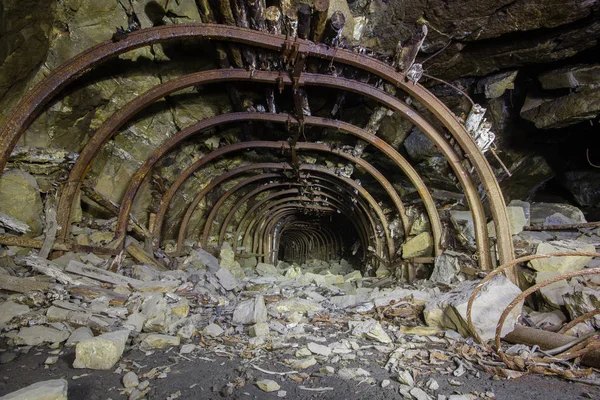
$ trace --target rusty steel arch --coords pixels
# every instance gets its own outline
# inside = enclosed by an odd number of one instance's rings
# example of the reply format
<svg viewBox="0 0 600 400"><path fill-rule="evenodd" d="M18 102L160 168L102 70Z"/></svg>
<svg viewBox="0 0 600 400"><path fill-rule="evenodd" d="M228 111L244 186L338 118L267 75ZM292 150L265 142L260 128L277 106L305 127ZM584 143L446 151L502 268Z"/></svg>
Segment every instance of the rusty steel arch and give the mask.
<svg viewBox="0 0 600 400"><path fill-rule="evenodd" d="M130 50L150 44L172 40L205 38L215 40L231 41L274 50L282 49L286 42L285 37L228 26L205 24L201 25L185 25L151 28L132 33L122 41L102 43L86 51L58 68L26 95L8 117L0 133L0 172L4 169L8 156L20 136L48 102L69 83L104 61ZM353 66L383 78L409 94L426 107L449 131L472 163L488 195L492 216L495 223L500 263L506 263L514 258L511 238L504 200L491 168L465 129L445 106L422 86L406 82L405 77L386 64L342 49L329 48L299 39L294 43L296 52L303 57L335 58L336 62ZM468 188L470 180L468 175L455 164L458 160L455 154L446 147L443 151L465 189L470 208L474 215L478 245L488 251L487 234L480 227L485 224L485 215L478 202L477 192ZM403 108L396 99L381 99L374 88L362 86L354 81L324 76L311 77L302 73L297 82L301 85L316 84L337 88L344 88L341 81L349 82L345 88L375 99L397 111ZM412 121L421 118L409 108L405 115ZM290 77L279 75L280 82L290 85L294 82ZM489 256L479 260L484 269L489 269ZM441 149L448 145L445 141L433 140ZM272 83L278 79L264 75L265 82ZM434 134L435 130L422 129L427 136ZM79 185L74 189L72 181L67 190L77 190ZM260 71L255 71L253 75L270 74ZM220 74L228 75L229 71L221 71ZM253 80L251 75L247 80Z"/></svg>

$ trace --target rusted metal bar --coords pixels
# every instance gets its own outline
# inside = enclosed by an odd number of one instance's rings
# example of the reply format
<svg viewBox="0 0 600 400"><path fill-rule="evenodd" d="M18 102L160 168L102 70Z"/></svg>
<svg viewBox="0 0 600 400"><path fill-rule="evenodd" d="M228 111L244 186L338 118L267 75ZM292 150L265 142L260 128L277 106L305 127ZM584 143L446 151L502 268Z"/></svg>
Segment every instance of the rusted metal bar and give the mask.
<svg viewBox="0 0 600 400"><path fill-rule="evenodd" d="M86 51L57 69L47 78L25 96L9 117L0 134L0 171L4 169L7 158L20 136L46 103L67 84L102 62L125 52L146 45L171 40L198 38L202 37L217 40L235 41L239 43L254 45L275 50L284 45L285 37L265 34L232 27L205 24L195 26L183 25L158 27L131 33L127 38L118 42L105 42ZM300 41L299 50L312 56L329 59L335 56L336 61L357 67L396 84L400 88L408 93L432 112L450 132L462 149L470 158L488 195L497 232L500 262L504 263L513 259L514 255L508 221L505 211L505 204L497 181L490 166L472 139L450 111L440 101L418 84L410 84L404 80L404 76L381 62L340 49L331 49Z"/></svg>
<svg viewBox="0 0 600 400"><path fill-rule="evenodd" d="M247 142L237 143L220 148L212 152L194 163L183 171L163 196L161 202L156 218L155 226L153 230L153 237L155 244L159 242L163 221L167 210L174 195L185 181L196 171L208 163L217 158L237 151L255 148L269 148L280 149L283 142L255 141L253 142ZM341 177L338 178L351 186L361 194L373 208L381 222L387 239L390 244L390 259L392 258L394 245L390 235L388 222L383 212L375 200L368 191L349 178ZM126 220L117 220L117 228L116 237L122 237L124 231L126 227ZM306 165L303 169L310 170L314 170L331 174L334 174L326 169L310 165ZM125 198L122 204L122 213L125 209ZM133 198L127 199L131 202Z"/></svg>

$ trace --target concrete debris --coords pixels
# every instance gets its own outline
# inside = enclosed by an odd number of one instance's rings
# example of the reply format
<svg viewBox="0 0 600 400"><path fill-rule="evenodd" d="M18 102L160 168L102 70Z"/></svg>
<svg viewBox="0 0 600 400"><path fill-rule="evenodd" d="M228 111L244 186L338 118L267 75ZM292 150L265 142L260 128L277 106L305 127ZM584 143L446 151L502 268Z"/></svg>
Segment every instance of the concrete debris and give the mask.
<svg viewBox="0 0 600 400"><path fill-rule="evenodd" d="M55 379L46 381L38 382L24 388L1 397L0 400L67 400L68 382L63 379Z"/></svg>
<svg viewBox="0 0 600 400"><path fill-rule="evenodd" d="M73 368L83 368L104 370L111 369L117 363L124 351L130 332L127 330L122 330L104 334L96 337L79 342L76 346L76 358L73 364Z"/></svg>

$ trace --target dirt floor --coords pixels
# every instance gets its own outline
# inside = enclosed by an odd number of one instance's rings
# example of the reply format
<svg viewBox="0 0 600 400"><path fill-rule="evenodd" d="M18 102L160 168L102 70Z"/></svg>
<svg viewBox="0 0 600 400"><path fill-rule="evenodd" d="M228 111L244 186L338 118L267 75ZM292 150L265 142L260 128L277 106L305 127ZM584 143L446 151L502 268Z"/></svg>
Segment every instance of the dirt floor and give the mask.
<svg viewBox="0 0 600 400"><path fill-rule="evenodd" d="M230 358L216 355L211 351L198 350L183 357L172 349L149 354L136 350L127 352L119 364L131 367L140 377L154 368L158 368L156 377L150 380L151 389L145 398L152 399L248 399L278 398L277 392L265 393L253 383L260 379L272 379L278 382L286 393L285 399L400 399L405 397L399 392L399 385L382 366L386 360L380 355L367 352L358 360L346 363L345 367L360 367L369 371L376 383L343 380L337 375L327 376L319 372L320 364L303 371L311 377L300 383L294 382L291 378L266 374L251 367L249 361L236 357ZM39 381L63 378L69 382L69 399L121 399L127 397L120 392L123 388L120 371L95 371L71 368L74 357L74 348L66 348L55 365L43 365L52 349L40 347L30 349L27 354L21 354L14 360L0 366L0 396ZM494 380L487 373L469 371L459 378L435 372L427 376L421 375L418 380L423 382L433 377L438 383L440 388L435 393L447 396L460 394L471 395L465 398L527 399L556 400L583 398L600 399L600 387L566 381L558 378L531 375L509 380ZM256 360L253 364L271 371L289 371L290 367L273 360L267 361ZM332 388L321 392L310 391L305 388ZM386 379L392 380L389 386L382 388L380 383ZM448 381L459 381L462 386L453 386ZM230 383L237 382L240 387L226 387Z"/></svg>

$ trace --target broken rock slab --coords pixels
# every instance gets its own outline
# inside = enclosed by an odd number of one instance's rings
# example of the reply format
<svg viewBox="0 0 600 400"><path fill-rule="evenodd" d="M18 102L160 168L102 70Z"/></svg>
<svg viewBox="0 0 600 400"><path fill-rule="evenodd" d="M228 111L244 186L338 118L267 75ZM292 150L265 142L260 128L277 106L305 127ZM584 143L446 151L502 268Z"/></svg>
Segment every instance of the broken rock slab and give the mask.
<svg viewBox="0 0 600 400"><path fill-rule="evenodd" d="M238 304L233 313L232 323L237 324L250 325L258 323L263 323L267 321L267 310L265 305L264 298L261 294L252 299L243 301Z"/></svg>
<svg viewBox="0 0 600 400"><path fill-rule="evenodd" d="M68 346L74 346L81 341L90 339L94 337L94 335L90 328L86 327L79 327L72 332L64 346L70 347Z"/></svg>
<svg viewBox="0 0 600 400"><path fill-rule="evenodd" d="M372 319L364 321L352 321L348 322L349 327L351 330L353 336L364 337L384 343L392 343L392 340L389 336L384 330L380 323Z"/></svg>
<svg viewBox="0 0 600 400"><path fill-rule="evenodd" d="M161 334L149 334L144 337L139 347L143 350L160 349L164 349L168 347L179 346L180 344L180 338L177 336L173 336Z"/></svg>
<svg viewBox="0 0 600 400"><path fill-rule="evenodd" d="M522 292L519 288L502 275L496 275L484 286L475 299L472 310L472 319L476 330L483 340L487 341L494 338L497 323L506 306L517 296ZM470 336L467 324L467 304L470 296L479 281L466 281L454 289L430 301L424 311L425 320L428 326L444 329L451 329L457 331L465 337ZM522 311L522 303L514 308L507 318L501 332L502 337L512 331Z"/></svg>
<svg viewBox="0 0 600 400"><path fill-rule="evenodd" d="M239 281L228 269L221 267L215 274L215 275L224 289L230 291L236 289L239 285Z"/></svg>
<svg viewBox="0 0 600 400"><path fill-rule="evenodd" d="M564 304L564 296L567 294L572 294L576 288L566 280L561 280L559 281L541 288L539 291L546 304L553 308L560 309ZM542 272L537 272L535 278L535 283L537 284L548 280L562 274L560 272L550 271L544 271Z"/></svg>
<svg viewBox="0 0 600 400"><path fill-rule="evenodd" d="M223 328L222 328L218 325L211 323L203 329L203 334L207 336L215 337L219 336L225 332Z"/></svg>
<svg viewBox="0 0 600 400"><path fill-rule="evenodd" d="M582 270L592 259L592 257L570 256L568 257L555 257L532 260L529 263L530 267L539 272L552 272L567 273ZM595 252L595 246L584 242L572 240L556 240L558 241L543 242L538 245L535 254L549 254L559 252L587 252L591 253Z"/></svg>
<svg viewBox="0 0 600 400"><path fill-rule="evenodd" d="M256 382L256 384L259 388L265 392L272 392L280 390L280 385L276 382L272 380L268 379L264 379Z"/></svg>
<svg viewBox="0 0 600 400"><path fill-rule="evenodd" d="M46 381L38 382L14 392L1 397L0 400L67 400L68 386L68 382L63 379L55 379Z"/></svg>
<svg viewBox="0 0 600 400"><path fill-rule="evenodd" d="M34 177L28 173L17 169L4 171L4 174L0 178L0 212L27 224L30 228L26 235L34 237L42 233L43 225L41 215L43 215L43 206L39 187Z"/></svg>
<svg viewBox="0 0 600 400"><path fill-rule="evenodd" d="M107 370L112 368L121 357L124 351L126 343L129 337L130 330L121 330L108 333L80 342L76 346L76 358L73 364L73 368L84 368L102 370Z"/></svg>
<svg viewBox="0 0 600 400"><path fill-rule="evenodd" d="M45 343L60 343L68 339L70 333L65 330L59 330L54 328L37 325L39 326L25 327L20 329L18 333L10 332L6 336L12 339L15 345L21 345L36 346Z"/></svg>
<svg viewBox="0 0 600 400"><path fill-rule="evenodd" d="M29 312L30 308L28 306L20 304L10 301L4 301L0 306L0 329L3 327L15 317Z"/></svg>

